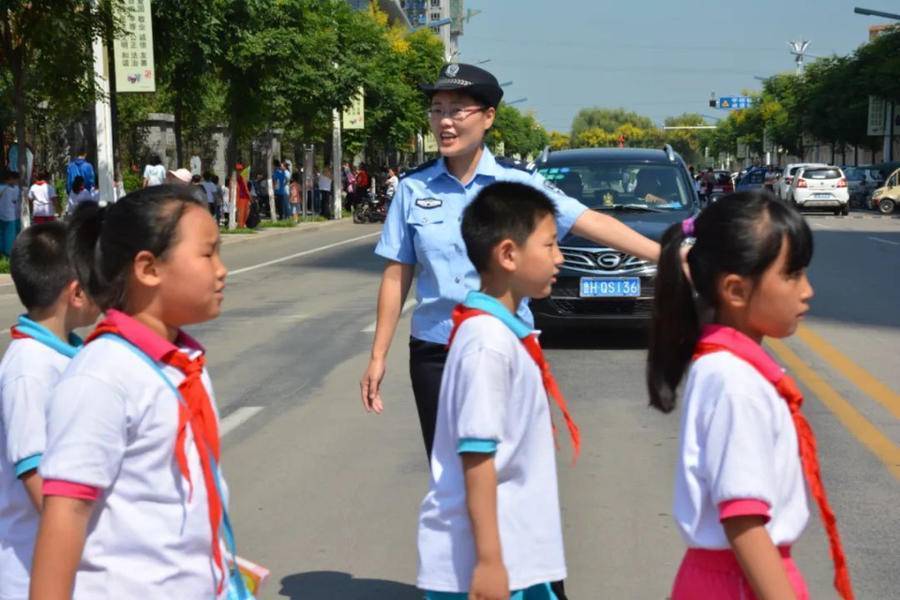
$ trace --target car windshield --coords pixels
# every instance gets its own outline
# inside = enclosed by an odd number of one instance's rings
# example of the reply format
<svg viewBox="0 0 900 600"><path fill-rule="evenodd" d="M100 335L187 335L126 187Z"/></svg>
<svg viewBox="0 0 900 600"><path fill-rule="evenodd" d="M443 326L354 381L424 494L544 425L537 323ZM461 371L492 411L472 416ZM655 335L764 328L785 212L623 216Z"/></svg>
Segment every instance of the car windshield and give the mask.
<svg viewBox="0 0 900 600"><path fill-rule="evenodd" d="M849 167L844 169L844 173L847 179L856 181L865 179L865 175L863 170L853 167Z"/></svg>
<svg viewBox="0 0 900 600"><path fill-rule="evenodd" d="M825 179L838 179L842 176L838 169L830 168L816 168L814 169L804 169L802 177L806 179L814 179L818 180Z"/></svg>
<svg viewBox="0 0 900 600"><path fill-rule="evenodd" d="M690 206L692 195L686 176L680 175L680 170L674 165L614 163L599 163L562 166L546 166L538 170L542 175L569 196L596 210L644 210L649 211L682 210Z"/></svg>

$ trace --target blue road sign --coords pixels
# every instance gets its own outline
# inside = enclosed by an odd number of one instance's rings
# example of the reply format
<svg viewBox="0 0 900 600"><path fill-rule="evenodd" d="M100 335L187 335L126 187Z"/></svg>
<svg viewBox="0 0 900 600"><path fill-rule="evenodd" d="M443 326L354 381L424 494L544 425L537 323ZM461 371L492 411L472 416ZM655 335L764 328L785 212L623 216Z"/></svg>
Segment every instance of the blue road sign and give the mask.
<svg viewBox="0 0 900 600"><path fill-rule="evenodd" d="M719 97L719 108L729 110L750 108L752 104L752 98L745 96L735 96L731 97Z"/></svg>

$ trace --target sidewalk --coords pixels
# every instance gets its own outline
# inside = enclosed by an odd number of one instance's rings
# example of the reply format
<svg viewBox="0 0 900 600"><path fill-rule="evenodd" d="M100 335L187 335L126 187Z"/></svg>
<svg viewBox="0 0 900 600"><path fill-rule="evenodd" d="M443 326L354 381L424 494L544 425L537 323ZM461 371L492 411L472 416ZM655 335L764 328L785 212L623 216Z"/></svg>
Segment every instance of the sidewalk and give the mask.
<svg viewBox="0 0 900 600"><path fill-rule="evenodd" d="M293 227L260 227L253 233L221 233L222 245L230 245L256 239L260 239L292 233L299 233L312 232L338 224L342 223L353 222L348 218L344 218L339 220L333 220L299 223Z"/></svg>

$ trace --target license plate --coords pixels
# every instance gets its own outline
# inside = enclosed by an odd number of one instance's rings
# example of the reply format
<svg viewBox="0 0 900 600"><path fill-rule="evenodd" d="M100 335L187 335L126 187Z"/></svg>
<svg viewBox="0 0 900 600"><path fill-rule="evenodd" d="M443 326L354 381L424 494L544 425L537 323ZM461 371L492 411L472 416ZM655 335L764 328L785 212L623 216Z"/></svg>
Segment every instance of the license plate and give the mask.
<svg viewBox="0 0 900 600"><path fill-rule="evenodd" d="M826 193L815 193L817 194L813 194L813 198L822 199L828 199L832 197L832 194Z"/></svg>
<svg viewBox="0 0 900 600"><path fill-rule="evenodd" d="M641 286L639 278L612 278L590 277L582 277L580 281L580 296L584 298L606 298L639 297L641 293Z"/></svg>

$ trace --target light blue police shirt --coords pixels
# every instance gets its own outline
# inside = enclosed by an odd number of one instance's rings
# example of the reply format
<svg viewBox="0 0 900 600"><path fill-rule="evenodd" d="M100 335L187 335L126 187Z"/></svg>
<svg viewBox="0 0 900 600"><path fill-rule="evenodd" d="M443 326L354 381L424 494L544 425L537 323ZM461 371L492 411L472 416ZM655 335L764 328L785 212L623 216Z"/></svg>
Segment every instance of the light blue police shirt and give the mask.
<svg viewBox="0 0 900 600"><path fill-rule="evenodd" d="M497 161L485 147L474 176L466 186L447 171L443 157L405 175L400 181L390 207L380 240L375 250L376 254L396 262L419 265L416 288L417 305L412 316L411 335L417 339L442 344L447 344L452 328L451 312L455 306L464 301L468 292L480 289L480 278L468 257L461 233L462 212L484 187L496 181L504 181L528 184L546 193L555 204L558 212L557 225L559 239L563 238L587 207L550 184L537 172ZM533 326L533 316L525 300L517 313L529 326Z"/></svg>

